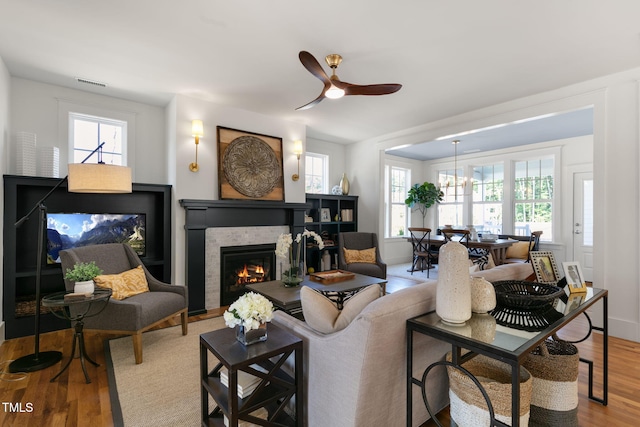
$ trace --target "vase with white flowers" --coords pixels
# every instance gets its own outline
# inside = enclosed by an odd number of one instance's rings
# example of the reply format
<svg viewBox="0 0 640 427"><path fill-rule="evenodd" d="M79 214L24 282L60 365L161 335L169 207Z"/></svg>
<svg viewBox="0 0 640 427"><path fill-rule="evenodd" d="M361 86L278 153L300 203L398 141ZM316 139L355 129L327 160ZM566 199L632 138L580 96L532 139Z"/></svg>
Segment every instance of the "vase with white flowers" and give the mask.
<svg viewBox="0 0 640 427"><path fill-rule="evenodd" d="M226 325L231 328L236 328L236 336L237 340L246 345L252 344L267 340L267 332L266 323L271 321L273 316L273 304L265 297L254 292L248 292L241 296L240 298L230 305L223 315Z"/></svg>
<svg viewBox="0 0 640 427"><path fill-rule="evenodd" d="M294 239L291 234L281 234L278 238L276 246L276 256L289 262L288 266L283 266L282 271L281 279L285 287L292 287L297 286L302 282L304 275L304 266L301 260L301 255L303 243L303 238L313 238L318 245L318 249L322 250L324 246L322 239L317 233L305 229L303 233L298 233L295 238L296 245L295 256L293 246Z"/></svg>

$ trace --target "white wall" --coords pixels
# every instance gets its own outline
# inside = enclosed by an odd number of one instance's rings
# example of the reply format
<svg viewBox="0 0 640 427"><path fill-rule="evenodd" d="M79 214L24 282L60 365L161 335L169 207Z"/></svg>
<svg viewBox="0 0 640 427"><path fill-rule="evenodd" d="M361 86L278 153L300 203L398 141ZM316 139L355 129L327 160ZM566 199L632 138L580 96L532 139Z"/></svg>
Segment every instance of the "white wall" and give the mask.
<svg viewBox="0 0 640 427"><path fill-rule="evenodd" d="M640 342L640 252L638 243L640 239L639 143L640 117L638 108L640 97L638 85L640 74L639 68L493 106L358 143L350 147L351 152L364 155L368 147L370 155L358 158L359 162L365 159L371 165L379 164L383 149L409 143L413 144L436 139L441 136L551 113L571 110L593 105L594 109L594 132L593 147L595 226L594 259L594 286L609 290L610 307L609 330L612 335ZM360 192L362 203L367 204L379 203L379 193ZM618 239L618 229L623 224L630 238ZM380 181L370 184L378 186Z"/></svg>
<svg viewBox="0 0 640 427"><path fill-rule="evenodd" d="M342 177L343 173L347 173L347 178L351 180L350 174L345 165L346 161L346 152L345 145L311 138L307 138L306 145L306 151L329 156L328 193L334 186L339 184ZM301 177L304 177L303 165L304 167L304 159L301 159Z"/></svg>
<svg viewBox="0 0 640 427"><path fill-rule="evenodd" d="M15 133L22 131L34 132L37 137L37 146L57 146L60 151L60 176L64 177L67 173L68 153L68 141L61 135L66 135L66 118L61 119L59 113L59 102L77 104L94 109L135 115L135 131L128 147L129 164L132 168L133 180L137 183L149 183L166 184L168 179L165 166L167 155L164 108L125 100L28 80L11 77L11 141L15 139ZM15 160L15 149L11 148L10 161ZM14 165L8 171L12 174L16 172Z"/></svg>
<svg viewBox="0 0 640 427"><path fill-rule="evenodd" d="M10 77L7 69L1 57L0 60L0 175L8 174L9 165L9 139L10 129L9 125L10 115L9 116L10 107L9 103L10 99ZM0 344L4 341L5 333L5 324L3 320L3 292L0 292ZM4 200L4 184L0 188L0 200ZM0 210L0 224L4 224L4 210ZM4 277L3 270L3 263L0 263L0 277ZM2 228L0 228L0 241L4 241ZM0 259L3 259L3 246L0 246Z"/></svg>
<svg viewBox="0 0 640 427"><path fill-rule="evenodd" d="M297 159L293 151L294 140L303 140L303 150L306 139L306 129L304 125L277 119L272 117L233 108L226 107L178 94L168 108L169 122L175 121L175 132L169 135L170 146L176 147L169 160L171 164L170 168L175 168L174 175L169 178L174 187L173 222L173 234L175 263L172 270L175 283L183 284L185 276L185 235L184 231L185 215L184 210L179 203L180 199L218 200L218 164L216 126L220 126L283 138L283 159L285 194L285 203L305 203L304 180L292 181L291 176L297 172ZM195 159L195 146L191 131L191 123L192 119L202 119L204 126L204 136L200 141L198 152L199 171L194 173L189 170L188 165Z"/></svg>

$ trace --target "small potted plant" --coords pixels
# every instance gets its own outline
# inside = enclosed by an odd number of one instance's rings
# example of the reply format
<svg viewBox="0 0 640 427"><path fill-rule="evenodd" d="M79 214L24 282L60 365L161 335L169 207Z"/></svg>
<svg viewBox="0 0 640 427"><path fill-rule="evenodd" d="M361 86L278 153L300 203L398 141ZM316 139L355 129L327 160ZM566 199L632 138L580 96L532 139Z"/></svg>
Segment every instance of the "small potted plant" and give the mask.
<svg viewBox="0 0 640 427"><path fill-rule="evenodd" d="M87 263L82 262L74 265L73 269L66 269L65 279L70 280L74 282L74 292L79 293L93 293L94 289L94 284L93 279L97 276L102 274L103 270L96 265L94 261Z"/></svg>

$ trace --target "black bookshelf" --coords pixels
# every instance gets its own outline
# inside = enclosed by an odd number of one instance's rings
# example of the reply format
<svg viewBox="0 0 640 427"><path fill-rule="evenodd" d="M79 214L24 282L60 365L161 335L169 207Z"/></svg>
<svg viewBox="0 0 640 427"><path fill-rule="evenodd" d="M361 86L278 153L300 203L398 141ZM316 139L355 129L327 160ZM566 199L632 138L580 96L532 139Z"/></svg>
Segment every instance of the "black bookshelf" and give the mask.
<svg viewBox="0 0 640 427"><path fill-rule="evenodd" d="M37 243L39 221L37 211L19 227L14 224L22 217L60 181L56 178L50 178L4 175L4 246L3 309L7 339L34 334L34 315L24 314L24 310L17 311L19 301L29 301L35 294ZM138 213L146 215L146 255L140 259L157 279L167 282L171 281L171 185L133 183L133 192L128 194L99 194L69 193L65 182L45 201L49 213ZM62 270L59 264L48 265L44 259L41 284L42 295L64 290ZM41 315L41 333L69 327L69 323L46 313Z"/></svg>

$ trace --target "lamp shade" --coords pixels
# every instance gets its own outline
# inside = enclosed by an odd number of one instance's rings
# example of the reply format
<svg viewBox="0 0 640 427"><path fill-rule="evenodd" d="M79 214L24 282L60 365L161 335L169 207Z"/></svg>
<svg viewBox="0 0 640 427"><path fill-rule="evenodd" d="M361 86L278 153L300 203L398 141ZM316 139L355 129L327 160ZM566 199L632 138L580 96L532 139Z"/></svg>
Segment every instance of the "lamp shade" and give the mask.
<svg viewBox="0 0 640 427"><path fill-rule="evenodd" d="M200 138L204 136L203 124L203 120L192 120L192 136Z"/></svg>
<svg viewBox="0 0 640 427"><path fill-rule="evenodd" d="M123 166L100 164L93 164L82 163L78 164L68 164L68 191L80 193L132 193L132 187L131 168Z"/></svg>
<svg viewBox="0 0 640 427"><path fill-rule="evenodd" d="M295 141L294 142L294 147L293 151L294 153L295 154L299 156L302 154L303 150L302 142L301 140L297 140Z"/></svg>

